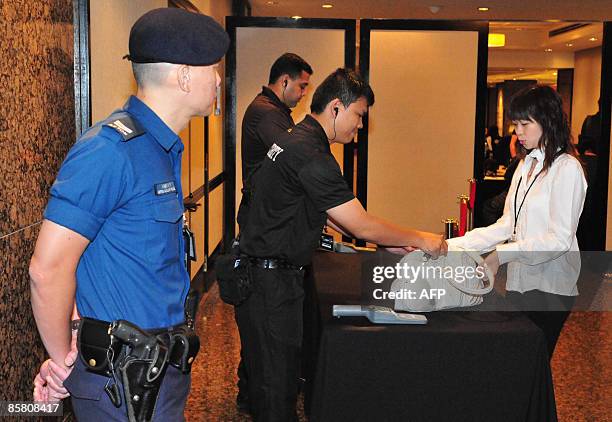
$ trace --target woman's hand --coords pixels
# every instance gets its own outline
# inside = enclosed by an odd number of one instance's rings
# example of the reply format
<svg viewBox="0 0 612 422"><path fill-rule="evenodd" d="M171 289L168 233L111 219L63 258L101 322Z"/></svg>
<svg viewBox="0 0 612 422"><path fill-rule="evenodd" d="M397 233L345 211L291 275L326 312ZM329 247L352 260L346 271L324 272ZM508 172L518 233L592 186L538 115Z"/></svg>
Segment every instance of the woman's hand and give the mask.
<svg viewBox="0 0 612 422"><path fill-rule="evenodd" d="M489 269L494 277L496 276L500 266L499 259L497 251L494 251L488 255L484 260L484 266Z"/></svg>

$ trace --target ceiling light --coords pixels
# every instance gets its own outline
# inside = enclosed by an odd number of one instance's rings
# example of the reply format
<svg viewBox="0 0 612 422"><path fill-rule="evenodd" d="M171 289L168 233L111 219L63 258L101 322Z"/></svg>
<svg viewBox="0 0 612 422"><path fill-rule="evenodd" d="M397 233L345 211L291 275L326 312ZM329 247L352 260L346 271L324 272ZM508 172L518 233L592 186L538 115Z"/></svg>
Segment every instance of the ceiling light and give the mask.
<svg viewBox="0 0 612 422"><path fill-rule="evenodd" d="M522 68L519 68L519 71L523 71L526 69Z"/></svg>
<svg viewBox="0 0 612 422"><path fill-rule="evenodd" d="M517 79L518 78L513 78L513 81L516 81Z"/></svg>
<svg viewBox="0 0 612 422"><path fill-rule="evenodd" d="M558 73L556 72L551 73L554 75L552 76L557 76Z"/></svg>
<svg viewBox="0 0 612 422"><path fill-rule="evenodd" d="M568 47L572 47L573 45L573 43L567 43L566 46Z"/></svg>
<svg viewBox="0 0 612 422"><path fill-rule="evenodd" d="M505 46L505 34L495 33L489 33L488 36L488 47L501 47Z"/></svg>
<svg viewBox="0 0 612 422"><path fill-rule="evenodd" d="M323 4L321 7L325 9L330 9L334 6L332 4L326 3L327 4Z"/></svg>
<svg viewBox="0 0 612 422"><path fill-rule="evenodd" d="M275 5L279 3L276 1L267 1L266 4L269 5Z"/></svg>
<svg viewBox="0 0 612 422"><path fill-rule="evenodd" d="M592 37L588 39L590 40L588 41L593 41L591 42L596 41L597 41L597 38L596 37Z"/></svg>
<svg viewBox="0 0 612 422"><path fill-rule="evenodd" d="M478 7L478 11L484 12L489 11L489 8L487 7Z"/></svg>
<svg viewBox="0 0 612 422"><path fill-rule="evenodd" d="M547 52L551 52L554 51L550 48L547 48L543 51Z"/></svg>
<svg viewBox="0 0 612 422"><path fill-rule="evenodd" d="M298 20L302 18L302 17L298 15L291 16L292 19Z"/></svg>

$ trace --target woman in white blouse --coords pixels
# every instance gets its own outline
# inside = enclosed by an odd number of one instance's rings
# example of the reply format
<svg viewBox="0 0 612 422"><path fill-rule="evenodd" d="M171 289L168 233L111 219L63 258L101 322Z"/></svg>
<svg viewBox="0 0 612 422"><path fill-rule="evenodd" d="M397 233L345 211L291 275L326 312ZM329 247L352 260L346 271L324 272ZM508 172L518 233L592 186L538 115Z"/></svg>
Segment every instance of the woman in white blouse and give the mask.
<svg viewBox="0 0 612 422"><path fill-rule="evenodd" d="M518 153L522 158L514 174L505 203L503 216L495 223L487 227L474 229L462 237L449 240L449 245L477 251L494 251L485 258L485 263L495 275L500 265L507 264L507 298L520 309L525 310L528 317L544 331L551 358L562 327L578 294L576 285L581 266L576 230L583 207L587 185L582 167L571 139L569 126L562 108L561 98L552 88L545 86L536 86L520 93L512 99L509 109L509 116L515 125L519 142Z"/></svg>

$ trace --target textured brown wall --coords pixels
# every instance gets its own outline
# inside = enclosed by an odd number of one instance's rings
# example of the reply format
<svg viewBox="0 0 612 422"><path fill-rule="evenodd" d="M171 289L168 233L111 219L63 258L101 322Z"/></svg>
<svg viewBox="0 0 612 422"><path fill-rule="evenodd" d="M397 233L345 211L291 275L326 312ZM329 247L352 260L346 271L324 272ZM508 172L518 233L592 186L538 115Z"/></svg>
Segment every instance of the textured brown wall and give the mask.
<svg viewBox="0 0 612 422"><path fill-rule="evenodd" d="M30 306L28 264L39 229L50 186L65 155L75 138L73 78L73 17L72 0L8 0L0 2L0 102L0 271L0 400L31 400L33 377L44 356L44 350L36 330Z"/></svg>

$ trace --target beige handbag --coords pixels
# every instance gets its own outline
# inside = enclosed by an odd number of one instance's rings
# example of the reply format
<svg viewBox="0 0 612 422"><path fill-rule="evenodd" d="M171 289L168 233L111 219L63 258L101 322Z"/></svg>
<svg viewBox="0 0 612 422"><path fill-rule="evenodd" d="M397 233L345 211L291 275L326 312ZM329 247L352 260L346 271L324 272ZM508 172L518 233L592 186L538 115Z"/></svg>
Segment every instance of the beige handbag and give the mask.
<svg viewBox="0 0 612 422"><path fill-rule="evenodd" d="M418 250L404 256L399 264L403 268L411 269L405 273L413 275L410 277L398 278L393 281L390 290L396 294L395 303L395 310L414 312L428 312L446 309L476 306L483 302L482 296L490 292L494 285L494 276L484 264L483 258L477 252L464 250L456 247L450 247L447 256L441 256L436 259L429 258L423 251ZM484 284L488 278L488 286Z"/></svg>

